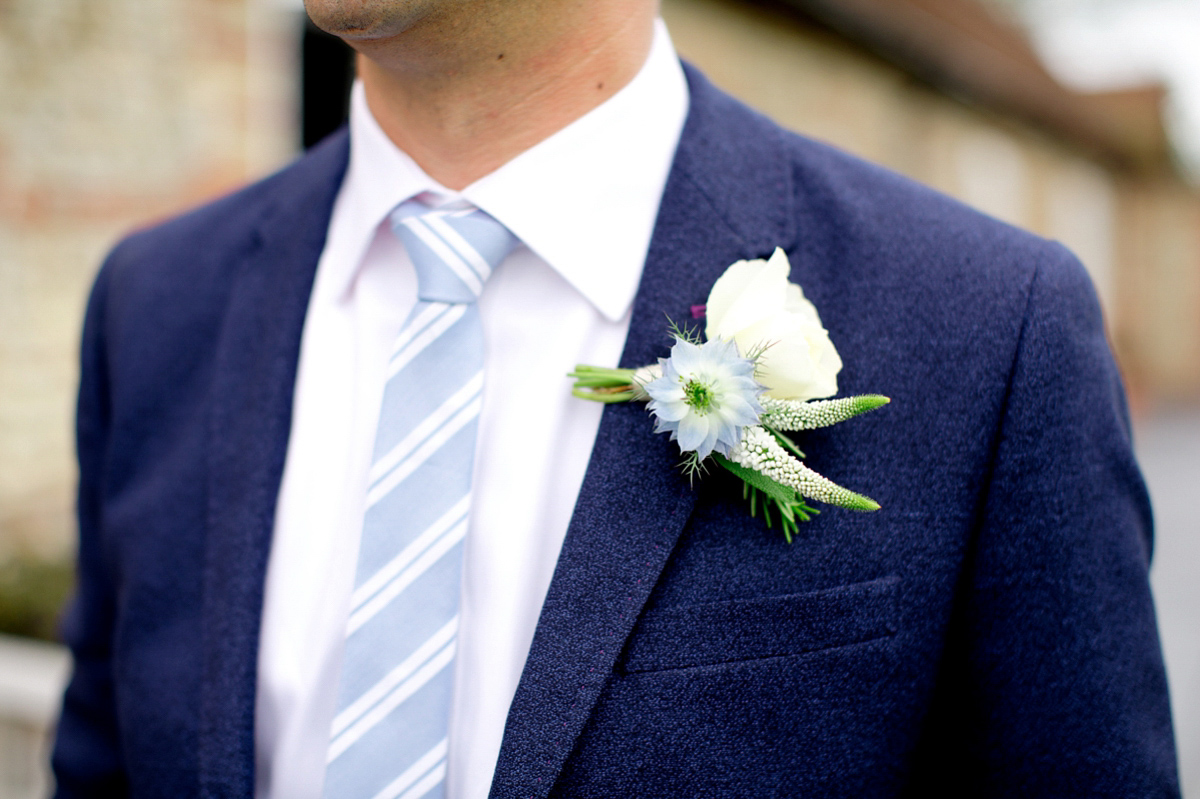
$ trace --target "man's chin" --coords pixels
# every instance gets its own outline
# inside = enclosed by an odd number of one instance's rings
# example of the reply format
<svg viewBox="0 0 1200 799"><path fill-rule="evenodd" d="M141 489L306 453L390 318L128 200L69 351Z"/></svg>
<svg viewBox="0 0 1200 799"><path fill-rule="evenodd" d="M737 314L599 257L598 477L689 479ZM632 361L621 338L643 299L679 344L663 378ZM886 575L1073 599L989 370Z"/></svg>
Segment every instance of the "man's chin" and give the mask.
<svg viewBox="0 0 1200 799"><path fill-rule="evenodd" d="M304 0L305 9L313 23L320 29L349 41L366 41L393 37L409 29L423 18L436 10L441 3L437 0Z"/></svg>

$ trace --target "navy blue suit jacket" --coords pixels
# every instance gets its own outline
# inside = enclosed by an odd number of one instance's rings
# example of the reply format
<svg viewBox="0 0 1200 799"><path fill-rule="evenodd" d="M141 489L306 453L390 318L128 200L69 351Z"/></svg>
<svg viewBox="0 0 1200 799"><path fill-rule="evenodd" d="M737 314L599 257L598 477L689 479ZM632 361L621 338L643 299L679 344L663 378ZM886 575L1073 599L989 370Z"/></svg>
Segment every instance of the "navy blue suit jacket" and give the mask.
<svg viewBox="0 0 1200 799"><path fill-rule="evenodd" d="M1065 249L994 221L895 175L780 129L690 73L691 106L653 236L621 365L648 364L667 352L664 315L684 320L729 263L784 248L844 360L841 393L879 392L894 399L889 407L799 441L817 470L882 502L874 515L830 509L805 526L793 544L749 515L736 480L714 473L691 488L679 471L679 454L639 404L608 406L507 723L492 797L771 797L1014 796L1178 796L1167 692L1147 577L1151 509L1131 451L1126 409L1091 285ZM79 588L64 629L76 657L54 753L60 796L250 797L253 793L255 672L265 568L287 442L300 338L313 276L348 153L342 132L260 184L121 242L101 270L86 315L78 428L81 467Z"/></svg>

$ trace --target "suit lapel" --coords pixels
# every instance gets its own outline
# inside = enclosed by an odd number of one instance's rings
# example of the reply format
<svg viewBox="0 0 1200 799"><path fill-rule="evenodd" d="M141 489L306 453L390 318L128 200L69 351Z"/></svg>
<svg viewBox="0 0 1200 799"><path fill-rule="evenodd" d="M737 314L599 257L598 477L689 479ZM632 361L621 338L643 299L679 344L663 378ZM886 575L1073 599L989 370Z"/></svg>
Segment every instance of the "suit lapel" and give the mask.
<svg viewBox="0 0 1200 799"><path fill-rule="evenodd" d="M254 718L257 656L265 573L291 421L292 401L302 331L317 262L322 250L332 206L346 163L349 147L344 132L316 148L302 162L273 179L270 196L282 199L248 212L256 220L236 272L218 346L209 428L207 532L204 571L204 682L201 696L200 781L202 796L253 796Z"/></svg>
<svg viewBox="0 0 1200 799"><path fill-rule="evenodd" d="M679 472L679 449L664 435L653 435L651 419L640 402L606 407L588 468L508 718L491 791L491 797L547 797L595 705L628 636L691 513L696 494ZM665 314L680 322L690 321L690 307L705 300L714 281L734 260L767 256L776 245L790 247L794 239L790 167L778 129L711 87L697 72L687 68L692 103L663 197L620 365L630 368L648 364L668 353Z"/></svg>

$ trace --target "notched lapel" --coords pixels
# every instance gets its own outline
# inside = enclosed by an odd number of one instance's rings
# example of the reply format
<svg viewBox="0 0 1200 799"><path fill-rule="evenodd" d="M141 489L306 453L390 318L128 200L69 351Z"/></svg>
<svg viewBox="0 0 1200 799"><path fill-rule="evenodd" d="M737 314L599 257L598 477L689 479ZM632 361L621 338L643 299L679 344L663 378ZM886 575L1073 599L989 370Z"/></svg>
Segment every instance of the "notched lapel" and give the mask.
<svg viewBox="0 0 1200 799"><path fill-rule="evenodd" d="M258 214L234 280L219 341L209 424L207 533L204 572L204 682L201 696L200 781L202 797L252 797L254 790L254 719L257 657L264 582L276 504L290 430L292 401L302 330L316 267L323 245L333 201L345 169L348 147L344 133L326 142L295 167L275 178L274 194L280 201L251 208Z"/></svg>
<svg viewBox="0 0 1200 799"><path fill-rule="evenodd" d="M653 422L641 403L611 405L605 409L588 468L508 718L491 791L495 799L546 797L556 783L612 672L618 656L690 516L696 495L680 472L678 447L664 435L653 435ZM794 241L790 167L777 128L711 87L700 74L686 67L691 91L691 107L666 187L637 298L621 366L635 367L651 363L668 352L667 318L690 323L690 306L704 302L713 283L734 260L767 256L775 246L790 247Z"/></svg>

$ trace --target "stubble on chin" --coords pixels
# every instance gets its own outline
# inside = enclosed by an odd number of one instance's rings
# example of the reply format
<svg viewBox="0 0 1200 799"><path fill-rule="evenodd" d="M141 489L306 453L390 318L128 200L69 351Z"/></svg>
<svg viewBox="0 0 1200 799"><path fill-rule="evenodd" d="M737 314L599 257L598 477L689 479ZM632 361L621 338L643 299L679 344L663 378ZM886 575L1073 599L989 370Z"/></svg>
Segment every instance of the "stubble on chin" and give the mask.
<svg viewBox="0 0 1200 799"><path fill-rule="evenodd" d="M316 26L329 33L348 39L376 39L394 36L404 32L425 18L435 14L445 6L456 3L458 0L304 0L305 9Z"/></svg>

